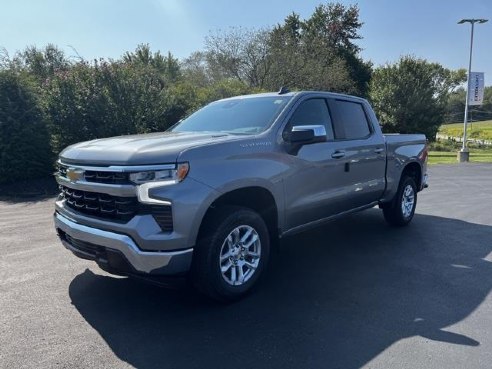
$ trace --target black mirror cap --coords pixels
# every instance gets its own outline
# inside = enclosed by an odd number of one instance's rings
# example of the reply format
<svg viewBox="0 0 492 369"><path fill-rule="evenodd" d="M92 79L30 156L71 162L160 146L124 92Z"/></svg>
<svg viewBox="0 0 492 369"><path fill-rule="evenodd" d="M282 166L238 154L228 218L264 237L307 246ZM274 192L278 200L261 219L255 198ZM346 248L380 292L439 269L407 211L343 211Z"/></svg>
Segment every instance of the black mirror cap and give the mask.
<svg viewBox="0 0 492 369"><path fill-rule="evenodd" d="M314 130L310 129L305 129L307 130L301 130L291 131L289 135L289 141L292 143L302 143L311 142L315 137Z"/></svg>
<svg viewBox="0 0 492 369"><path fill-rule="evenodd" d="M307 125L305 126L294 126L286 138L286 142L287 141L294 144L307 144L312 143L323 142L327 141L327 137L325 127L321 125Z"/></svg>

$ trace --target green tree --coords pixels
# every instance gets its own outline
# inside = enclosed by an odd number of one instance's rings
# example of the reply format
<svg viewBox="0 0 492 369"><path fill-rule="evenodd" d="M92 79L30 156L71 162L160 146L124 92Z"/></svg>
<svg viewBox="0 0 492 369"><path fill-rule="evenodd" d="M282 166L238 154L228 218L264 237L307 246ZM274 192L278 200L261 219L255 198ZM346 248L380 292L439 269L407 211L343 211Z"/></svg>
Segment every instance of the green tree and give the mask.
<svg viewBox="0 0 492 369"><path fill-rule="evenodd" d="M267 85L269 88L281 85L287 85L295 88L306 89L328 90L355 94L365 96L367 92L367 86L371 73L372 65L363 61L359 55L361 49L354 42L361 38L359 31L362 24L359 20L359 10L357 6L348 6L338 3L317 6L309 18L301 20L299 14L293 13L271 31L270 38L270 58L274 61L271 66Z"/></svg>
<svg viewBox="0 0 492 369"><path fill-rule="evenodd" d="M215 77L215 81L230 78L234 78L253 87L263 87L269 71L272 60L269 56L269 47L268 42L269 34L269 30L249 30L241 28L232 28L228 31L218 31L209 35L206 39L206 56L208 67L212 72Z"/></svg>
<svg viewBox="0 0 492 369"><path fill-rule="evenodd" d="M446 105L446 110L445 114L444 123L462 122L463 121L465 105L465 97L466 93L464 88L460 88L451 93L450 92Z"/></svg>
<svg viewBox="0 0 492 369"><path fill-rule="evenodd" d="M202 55L196 54L185 62L188 73L201 81L208 79L216 82L222 79L233 78L253 88L268 90L276 90L283 85L295 89L328 90L355 94L365 96L373 65L362 60L359 54L361 50L354 42L361 38L359 31L362 24L359 19L359 10L357 6L348 6L338 3L329 3L317 7L309 18L302 20L298 14L292 13L280 24L271 29L249 30L241 28L232 28L226 32L220 31L206 37L206 50Z"/></svg>
<svg viewBox="0 0 492 369"><path fill-rule="evenodd" d="M102 60L93 63L79 62L69 70L55 74L46 87L46 107L49 118L53 149L56 154L68 145L81 141L117 135L163 131L180 119L188 110L193 101L179 100L173 95L172 84L168 81L168 77L160 68L145 63L124 61L106 61Z"/></svg>
<svg viewBox="0 0 492 369"><path fill-rule="evenodd" d="M213 101L230 97L260 92L258 89L254 89L242 82L235 79L224 79L214 82L206 86L197 86L189 81L185 81L171 86L169 92L171 99L171 103L175 110L181 114L176 121L193 112L207 104Z"/></svg>
<svg viewBox="0 0 492 369"><path fill-rule="evenodd" d="M36 178L47 175L52 171L51 152L49 145L49 138L42 109L39 104L34 87L31 81L21 75L14 70L1 70L0 75L0 183L4 183L19 180Z"/></svg>
<svg viewBox="0 0 492 369"><path fill-rule="evenodd" d="M71 61L66 56L64 52L56 46L52 44L49 44L41 49L34 46L28 46L23 51L16 53L12 61L11 67L15 69L23 71L27 73L38 81L38 83L43 83L57 72L68 70L71 65Z"/></svg>
<svg viewBox="0 0 492 369"><path fill-rule="evenodd" d="M463 122L465 106L465 98L466 92L464 88L460 88L450 94L447 102L445 122L447 123L458 122ZM483 104L478 106L469 106L469 120L477 121L486 120L492 120L492 86L486 86L484 90L484 95Z"/></svg>
<svg viewBox="0 0 492 369"><path fill-rule="evenodd" d="M183 80L192 84L197 87L205 87L211 84L222 77L221 73L215 74L213 70L211 70L207 60L207 54L202 51L196 51L182 61L180 65L182 70Z"/></svg>
<svg viewBox="0 0 492 369"><path fill-rule="evenodd" d="M434 140L439 127L444 120L446 106L450 92L464 80L464 70L453 72L436 63L432 63L409 56L404 56L397 63L385 65L374 70L370 86L370 98L385 132L414 133L424 133L428 139Z"/></svg>
<svg viewBox="0 0 492 369"><path fill-rule="evenodd" d="M143 67L149 67L161 74L165 78L167 82L176 82L181 76L181 71L178 58L175 58L169 51L167 56L163 56L160 51L152 52L148 44L139 44L134 52L125 52L122 58L125 63Z"/></svg>
<svg viewBox="0 0 492 369"><path fill-rule="evenodd" d="M260 90L253 88L242 82L232 79L224 79L214 83L204 89L201 89L197 97L197 104L202 106L213 101L230 97L260 92Z"/></svg>

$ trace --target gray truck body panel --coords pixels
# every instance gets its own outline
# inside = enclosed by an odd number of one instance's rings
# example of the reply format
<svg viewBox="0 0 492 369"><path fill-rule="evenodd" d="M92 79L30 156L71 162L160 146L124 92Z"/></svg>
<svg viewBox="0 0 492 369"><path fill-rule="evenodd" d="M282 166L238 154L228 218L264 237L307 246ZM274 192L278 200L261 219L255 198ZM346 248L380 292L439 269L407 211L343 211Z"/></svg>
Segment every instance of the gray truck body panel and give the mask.
<svg viewBox="0 0 492 369"><path fill-rule="evenodd" d="M151 198L172 204L173 232L163 232L150 214L137 215L125 223L109 221L86 215L66 206L64 199L60 197L56 202L55 222L57 229L75 238L81 238L81 230L71 232L69 222L63 223L57 217L64 217L79 225L88 233L91 229L104 231L103 236L110 237L106 243L87 235L82 241L107 247L120 235L128 236L140 252L171 253L161 268L150 268L162 274L173 274L187 271L193 252L182 254L178 251L191 250L196 244L202 222L209 208L223 195L246 188L266 190L274 198L279 236L300 231L347 213L391 201L397 190L402 172L409 164L417 165L420 173L419 190L426 184L426 140L424 135L382 135L376 116L367 101L356 97L320 92L290 93L291 99L268 129L256 135L239 135L215 133L203 133L169 132L95 140L70 146L60 154L60 163L90 171L91 167L122 166L122 171L130 171L137 166L152 166L187 162L190 167L189 174L181 183L149 190ZM327 141L302 146L293 152L290 144L284 141L282 134L289 119L297 107L305 100L315 97L353 101L362 104L371 127L371 134L364 139ZM136 196L138 186L94 183L82 179L73 182L59 175L57 179L61 185L77 191L90 191L117 196ZM173 262L174 267L166 269L172 257L179 258L180 262ZM333 158L332 154L339 151L345 152L342 158ZM136 272L149 273L141 268ZM176 270L176 265L180 265L182 270Z"/></svg>

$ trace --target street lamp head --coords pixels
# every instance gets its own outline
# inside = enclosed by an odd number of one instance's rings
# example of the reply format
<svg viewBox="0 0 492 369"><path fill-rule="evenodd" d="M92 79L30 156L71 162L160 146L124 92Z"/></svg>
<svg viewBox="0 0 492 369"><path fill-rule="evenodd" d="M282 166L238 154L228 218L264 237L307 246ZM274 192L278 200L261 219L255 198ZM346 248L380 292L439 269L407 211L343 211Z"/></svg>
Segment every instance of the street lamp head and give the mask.
<svg viewBox="0 0 492 369"><path fill-rule="evenodd" d="M471 23L471 24L476 23L484 23L488 21L487 19L460 19L462 20L458 21L458 24Z"/></svg>

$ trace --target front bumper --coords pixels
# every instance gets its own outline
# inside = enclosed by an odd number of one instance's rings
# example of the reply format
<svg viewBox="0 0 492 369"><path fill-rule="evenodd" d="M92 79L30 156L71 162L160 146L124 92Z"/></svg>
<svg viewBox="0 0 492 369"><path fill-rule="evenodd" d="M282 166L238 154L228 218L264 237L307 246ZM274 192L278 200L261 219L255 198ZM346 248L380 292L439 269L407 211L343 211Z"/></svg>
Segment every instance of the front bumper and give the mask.
<svg viewBox="0 0 492 369"><path fill-rule="evenodd" d="M160 275L170 275L183 274L189 270L193 252L192 248L176 251L144 251L139 248L132 238L126 235L103 230L80 224L55 211L54 220L56 229L64 246L79 257L95 261L105 269L112 270L126 274L130 273Z"/></svg>

